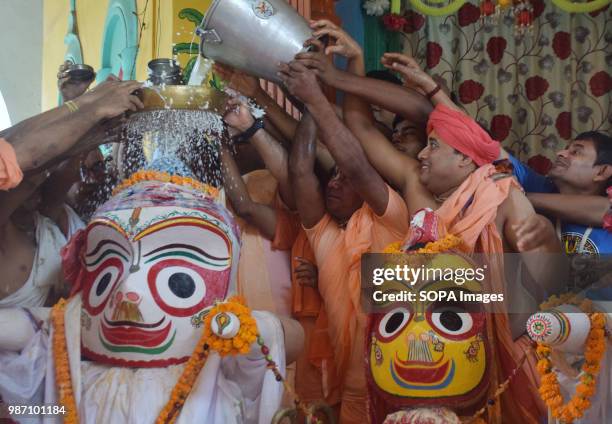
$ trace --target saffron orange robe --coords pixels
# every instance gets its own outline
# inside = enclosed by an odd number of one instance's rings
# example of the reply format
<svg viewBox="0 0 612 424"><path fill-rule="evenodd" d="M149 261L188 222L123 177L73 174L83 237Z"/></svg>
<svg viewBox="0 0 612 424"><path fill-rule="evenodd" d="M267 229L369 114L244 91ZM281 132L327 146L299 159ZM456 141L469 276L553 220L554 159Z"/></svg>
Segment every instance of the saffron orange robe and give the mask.
<svg viewBox="0 0 612 424"><path fill-rule="evenodd" d="M0 190L9 190L19 185L23 178L23 174L19 166L14 149L11 144L0 137Z"/></svg>
<svg viewBox="0 0 612 424"><path fill-rule="evenodd" d="M322 401L331 406L338 404L340 400L339 389L339 383L334 363L333 350L329 337L327 315L317 288L300 285L296 278L295 270L300 264L295 257L301 257L316 265L316 259L305 232L301 225L299 215L287 209L279 199L276 211L276 229L272 247L275 249L291 251L292 291L292 314L300 323L304 329L305 339L304 350L296 362L295 389L301 399L309 403Z"/></svg>
<svg viewBox="0 0 612 424"><path fill-rule="evenodd" d="M365 344L366 316L361 309L360 301L361 287L360 263L362 254L370 252L382 252L387 245L403 237L408 229L408 212L402 198L388 186L389 200L385 213L378 217L366 203L353 214L344 229L340 228L328 213L314 227L305 230L314 252L319 272L318 287L328 315L330 336L334 350L335 363L342 386L340 419L340 423L364 423L368 421L367 406L367 393L365 373Z"/></svg>
<svg viewBox="0 0 612 424"><path fill-rule="evenodd" d="M253 309L271 312L280 316L289 317L291 313L291 277L289 255L289 251L274 250L271 245L271 241L262 236L257 228L240 219L236 218L241 231L241 253L238 268L237 283L239 294L245 297L249 306ZM274 205L278 183L267 170L257 170L243 176L249 194L252 200L261 204Z"/></svg>
<svg viewBox="0 0 612 424"><path fill-rule="evenodd" d="M503 242L496 225L497 208L504 202L512 188L521 188L514 177L493 178L497 172L494 165L489 164L479 168L469 176L436 212L448 233L461 237L466 247L473 253L484 253L488 259L490 274L485 292L496 293L504 293L504 298L508 298L508 292L504 277ZM525 352L528 354L526 363L513 379L508 389L501 397L501 408L497 407L496 417L491 417L491 422L518 423L538 423L540 417L545 416L546 410L538 394L539 381L535 368L535 359L525 335L516 341L513 340L506 311L500 302L493 302L495 309L491 316L493 327L489 334L494 336L496 348L494 355L496 366L493 374L497 376L492 381L493 390L510 375Z"/></svg>

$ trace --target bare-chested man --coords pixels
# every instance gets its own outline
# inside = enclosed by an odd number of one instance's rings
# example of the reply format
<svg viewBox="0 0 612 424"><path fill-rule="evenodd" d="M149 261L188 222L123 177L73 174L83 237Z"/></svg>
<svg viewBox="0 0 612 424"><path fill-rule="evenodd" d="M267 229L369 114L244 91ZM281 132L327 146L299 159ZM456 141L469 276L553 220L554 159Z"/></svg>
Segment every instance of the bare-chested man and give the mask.
<svg viewBox="0 0 612 424"><path fill-rule="evenodd" d="M41 306L48 302L52 287L61 290L60 250L65 243L75 218L64 205L64 199L70 185L79 178L79 159L66 161L46 182L47 170L27 179L11 191L0 191L0 268L3 272L0 278L0 307L17 306L32 307ZM129 82L109 81L99 85L96 89L74 99L76 110L63 106L29 119L8 129L2 134L13 147L19 165L25 170L42 169L43 165L57 162L57 156L74 147L82 151L90 150L94 146L107 140L107 134L99 129L92 130L101 123L122 114L127 110L143 107L141 102L133 93L141 84L134 81Z"/></svg>

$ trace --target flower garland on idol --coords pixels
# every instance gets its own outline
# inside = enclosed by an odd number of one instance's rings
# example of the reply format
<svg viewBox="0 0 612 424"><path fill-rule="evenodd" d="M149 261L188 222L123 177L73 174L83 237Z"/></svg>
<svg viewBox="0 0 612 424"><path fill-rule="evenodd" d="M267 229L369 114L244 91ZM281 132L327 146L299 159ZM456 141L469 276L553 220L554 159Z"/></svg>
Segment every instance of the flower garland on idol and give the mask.
<svg viewBox="0 0 612 424"><path fill-rule="evenodd" d="M153 170L141 170L136 172L115 187L112 194L114 195L132 186L142 182L151 181L156 181L170 183L190 187L214 198L217 198L219 194L219 189L207 184L200 182L193 178L176 175L172 175L167 173Z"/></svg>
<svg viewBox="0 0 612 424"><path fill-rule="evenodd" d="M258 333L257 324L245 302L240 296L234 296L228 300L214 305L205 318L203 332L171 393L170 398L158 416L155 424L170 424L176 421L184 404L187 399L200 372L205 365L211 349L221 356L247 354L252 343L256 341L267 363L267 368L273 372L277 381L282 383L287 391L294 397L296 407L307 417L308 423L317 423L312 408L305 405L286 382L270 354L270 350ZM70 424L79 424L78 412L71 379L66 343L64 313L67 302L62 298L52 309L51 315L53 331L53 353L57 385L59 393L59 402L66 408L67 414L63 422Z"/></svg>
<svg viewBox="0 0 612 424"><path fill-rule="evenodd" d="M580 382L577 386L574 396L565 404L551 358L552 349L548 346L538 342L536 352L539 358L537 365L537 370L541 377L541 386L539 390L540 396L552 413L553 417L567 424L581 418L591 405L590 399L594 395L598 376L601 366L601 361L607 348L605 327L606 319L603 313L594 312L590 300L577 300L572 292L558 297L554 296L540 306L542 310L550 309L560 305L567 304L578 306L584 313L588 314L591 325L586 342L586 348L584 354L585 361L581 368Z"/></svg>

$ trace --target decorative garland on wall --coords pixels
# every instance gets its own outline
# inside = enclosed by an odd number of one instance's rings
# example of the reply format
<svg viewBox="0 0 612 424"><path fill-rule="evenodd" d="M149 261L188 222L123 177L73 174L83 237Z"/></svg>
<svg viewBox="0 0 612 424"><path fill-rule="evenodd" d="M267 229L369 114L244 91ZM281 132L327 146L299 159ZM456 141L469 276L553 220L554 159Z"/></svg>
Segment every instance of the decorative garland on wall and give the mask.
<svg viewBox="0 0 612 424"><path fill-rule="evenodd" d="M466 2L466 0L409 0L413 9L425 15L434 16L446 16L457 12ZM593 0L585 2L577 2L570 0L552 0L552 3L560 9L569 13L586 13L593 12L609 5L612 0ZM400 15L402 2L401 0L364 0L363 7L367 15L374 16L383 16L386 11L390 10L390 15ZM516 6L522 3L528 3L528 1L520 0L497 0L497 6L504 8L513 4ZM495 9L494 1L490 0L480 2L482 7L485 4L491 4Z"/></svg>

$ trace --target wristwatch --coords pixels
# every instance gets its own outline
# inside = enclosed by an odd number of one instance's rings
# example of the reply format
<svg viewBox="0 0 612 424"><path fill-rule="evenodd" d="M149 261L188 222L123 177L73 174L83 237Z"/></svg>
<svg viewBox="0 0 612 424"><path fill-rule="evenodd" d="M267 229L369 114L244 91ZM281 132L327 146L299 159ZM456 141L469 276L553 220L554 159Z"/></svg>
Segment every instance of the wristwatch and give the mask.
<svg viewBox="0 0 612 424"><path fill-rule="evenodd" d="M236 144L247 143L250 138L254 136L257 131L264 128L264 122L263 118L257 118L254 122L247 130L238 135L234 137L234 143Z"/></svg>

